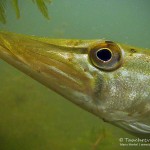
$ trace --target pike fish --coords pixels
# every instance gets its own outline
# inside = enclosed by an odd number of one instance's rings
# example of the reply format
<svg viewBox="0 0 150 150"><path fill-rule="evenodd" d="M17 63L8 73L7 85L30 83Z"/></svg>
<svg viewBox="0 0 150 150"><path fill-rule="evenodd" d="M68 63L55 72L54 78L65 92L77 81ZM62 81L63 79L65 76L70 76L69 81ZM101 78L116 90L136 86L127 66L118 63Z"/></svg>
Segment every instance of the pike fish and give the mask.
<svg viewBox="0 0 150 150"><path fill-rule="evenodd" d="M0 58L2 59L26 74L44 85L58 93L73 103L97 116L107 122L124 129L133 133L146 134L150 135L150 50L135 47L122 44L116 42L99 39L97 40L78 40L52 39L41 37L29 36L6 32L0 32Z"/></svg>

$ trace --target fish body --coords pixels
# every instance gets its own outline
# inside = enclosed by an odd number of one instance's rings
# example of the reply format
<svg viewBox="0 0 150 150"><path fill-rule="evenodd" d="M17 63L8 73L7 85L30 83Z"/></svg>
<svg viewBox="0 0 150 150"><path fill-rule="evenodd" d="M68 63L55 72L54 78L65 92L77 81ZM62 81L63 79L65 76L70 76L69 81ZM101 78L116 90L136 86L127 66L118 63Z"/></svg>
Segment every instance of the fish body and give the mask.
<svg viewBox="0 0 150 150"><path fill-rule="evenodd" d="M102 40L73 40L51 39L32 36L28 36L4 32L0 32L0 58L12 65L18 69L44 85L65 97L65 98L102 119L131 132L135 133L150 134L150 50L142 49L110 41Z"/></svg>

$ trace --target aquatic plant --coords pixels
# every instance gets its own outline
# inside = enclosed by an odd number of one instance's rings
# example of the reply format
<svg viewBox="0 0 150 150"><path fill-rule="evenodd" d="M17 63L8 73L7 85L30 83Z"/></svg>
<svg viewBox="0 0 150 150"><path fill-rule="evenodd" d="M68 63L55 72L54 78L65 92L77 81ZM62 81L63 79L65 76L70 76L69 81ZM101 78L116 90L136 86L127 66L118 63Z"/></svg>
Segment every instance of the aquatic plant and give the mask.
<svg viewBox="0 0 150 150"><path fill-rule="evenodd" d="M10 1L4 0L0 0L0 22L4 24L5 24L7 20L6 19L6 11L7 3L10 2L11 2L11 4L13 7L15 11L16 16L19 20L20 16L20 11L19 4L19 0L8 0ZM49 19L48 9L47 8L47 4L50 4L51 2L51 0L32 0L33 3L35 3L42 14L46 19Z"/></svg>

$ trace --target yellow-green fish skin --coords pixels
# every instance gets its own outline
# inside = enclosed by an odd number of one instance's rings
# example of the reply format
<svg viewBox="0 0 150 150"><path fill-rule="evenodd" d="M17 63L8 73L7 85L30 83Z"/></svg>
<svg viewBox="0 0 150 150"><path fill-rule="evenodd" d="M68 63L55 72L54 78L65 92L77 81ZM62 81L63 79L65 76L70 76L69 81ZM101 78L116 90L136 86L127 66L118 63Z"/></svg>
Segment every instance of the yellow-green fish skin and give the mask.
<svg viewBox="0 0 150 150"><path fill-rule="evenodd" d="M120 49L121 60L119 65L115 69L107 70L99 68L91 62L90 53L93 47L103 43L108 43L104 40L72 40L52 39L14 34L15 33L0 32L0 57L7 62L46 86L60 94L77 105L103 119L115 125L135 133L150 134L150 62L150 50L142 49L117 43L115 43Z"/></svg>

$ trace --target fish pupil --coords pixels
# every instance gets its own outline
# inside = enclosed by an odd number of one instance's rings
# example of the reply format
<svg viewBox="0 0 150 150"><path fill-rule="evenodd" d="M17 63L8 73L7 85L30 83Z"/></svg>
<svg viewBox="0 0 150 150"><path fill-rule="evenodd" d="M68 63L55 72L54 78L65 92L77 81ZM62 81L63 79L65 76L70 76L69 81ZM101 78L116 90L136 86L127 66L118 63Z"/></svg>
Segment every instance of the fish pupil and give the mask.
<svg viewBox="0 0 150 150"><path fill-rule="evenodd" d="M100 59L102 61L109 61L111 59L112 55L111 51L105 48L98 50L96 56L97 54L98 59Z"/></svg>

